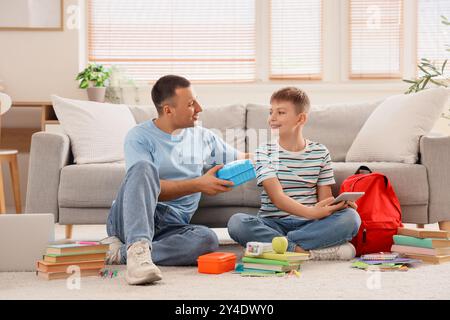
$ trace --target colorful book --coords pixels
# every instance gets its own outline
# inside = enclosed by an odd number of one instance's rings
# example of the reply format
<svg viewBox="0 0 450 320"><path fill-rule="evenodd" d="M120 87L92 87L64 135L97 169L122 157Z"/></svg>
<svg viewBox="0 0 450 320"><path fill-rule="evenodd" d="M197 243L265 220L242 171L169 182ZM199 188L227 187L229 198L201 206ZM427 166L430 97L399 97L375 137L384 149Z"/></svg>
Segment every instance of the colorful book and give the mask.
<svg viewBox="0 0 450 320"><path fill-rule="evenodd" d="M265 252L255 258L258 258L281 261L294 262L309 260L310 256L309 254L305 253L303 253L287 252L283 254L279 254L274 252Z"/></svg>
<svg viewBox="0 0 450 320"><path fill-rule="evenodd" d="M399 235L395 235L393 236L394 242L395 244L408 246L412 246L432 249L433 248L445 248L450 247L450 240L444 239L422 238L418 238L409 236Z"/></svg>
<svg viewBox="0 0 450 320"><path fill-rule="evenodd" d="M48 246L46 250L46 254L70 254L68 253L78 254L94 252L105 252L109 250L109 244L95 244L97 245L87 244L72 243L70 244L64 244L52 245Z"/></svg>
<svg viewBox="0 0 450 320"><path fill-rule="evenodd" d="M371 261L374 260L384 261L388 260L392 260L396 259L399 255L398 253L388 252L380 252L378 253L374 253L361 255L361 260Z"/></svg>
<svg viewBox="0 0 450 320"><path fill-rule="evenodd" d="M432 249L419 247L393 244L395 245L392 245L391 250L392 251L405 254L417 254L435 256L450 255L450 247L446 248L436 248Z"/></svg>
<svg viewBox="0 0 450 320"><path fill-rule="evenodd" d="M450 239L450 233L446 231L438 230L417 229L411 228L398 228L398 230L397 234L419 238L433 238L446 239Z"/></svg>
<svg viewBox="0 0 450 320"><path fill-rule="evenodd" d="M65 279L69 277L74 275L74 273L59 272L55 272L49 273L45 272L37 271L37 276L44 279L48 280L59 279ZM100 272L102 268L101 268L96 269L80 270L80 275L81 277L92 276L100 276Z"/></svg>
<svg viewBox="0 0 450 320"><path fill-rule="evenodd" d="M405 271L409 270L407 266L402 264L388 263L376 264L378 265L370 264L366 263L358 260L352 263L351 267L361 269L368 271Z"/></svg>
<svg viewBox="0 0 450 320"><path fill-rule="evenodd" d="M287 261L283 261L270 259L265 259L261 258L251 257L244 256L242 259L243 262L246 263L264 264L269 265L274 265L289 266L293 263Z"/></svg>
<svg viewBox="0 0 450 320"><path fill-rule="evenodd" d="M367 260L360 258L359 258L356 260L369 265L392 264L415 264L423 262L421 260L406 258L399 258L401 257L390 260Z"/></svg>
<svg viewBox="0 0 450 320"><path fill-rule="evenodd" d="M57 263L51 263L41 260L36 262L36 270L43 272L65 272L69 266L76 265L82 270L89 269L93 269L104 268L105 264L105 260L82 261L75 263L71 262Z"/></svg>
<svg viewBox="0 0 450 320"><path fill-rule="evenodd" d="M269 264L257 263L244 262L243 267L244 265L244 269L252 269L267 270L279 272L288 272L292 270L299 270L300 266L299 264L283 265L273 265Z"/></svg>
<svg viewBox="0 0 450 320"><path fill-rule="evenodd" d="M236 273L247 272L252 272L269 273L276 273L276 271L270 270L263 270L259 269L245 268L244 267L243 263L237 263L235 267L235 271Z"/></svg>
<svg viewBox="0 0 450 320"><path fill-rule="evenodd" d="M83 254L79 255L77 254L55 255L53 254L49 255L45 255L43 260L46 262L58 263L67 262L94 261L92 260L104 260L106 256L106 252L100 252L102 253L97 253Z"/></svg>
<svg viewBox="0 0 450 320"><path fill-rule="evenodd" d="M445 263L446 262L450 262L450 255L439 256L435 256L416 254L405 254L405 256L412 259L416 259L421 260L424 262L435 264Z"/></svg>
<svg viewBox="0 0 450 320"><path fill-rule="evenodd" d="M259 271L257 272L242 272L239 274L243 277L282 277L286 275L286 273L284 272L266 273L262 273Z"/></svg>

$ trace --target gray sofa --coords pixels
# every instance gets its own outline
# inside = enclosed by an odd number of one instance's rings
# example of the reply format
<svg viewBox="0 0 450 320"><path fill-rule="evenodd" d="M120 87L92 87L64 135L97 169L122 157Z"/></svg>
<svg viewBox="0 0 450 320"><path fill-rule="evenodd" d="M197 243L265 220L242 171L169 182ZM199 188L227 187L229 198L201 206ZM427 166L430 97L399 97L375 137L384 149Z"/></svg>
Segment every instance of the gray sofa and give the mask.
<svg viewBox="0 0 450 320"><path fill-rule="evenodd" d="M338 194L340 183L361 165L366 165L373 170L386 174L391 181L401 203L403 222L424 224L450 220L450 137L424 136L420 138L420 159L418 164L390 163L386 162L362 163L345 162L345 156L353 141L367 118L381 101L370 103L329 105L313 107L305 131L306 138L325 144L330 149L337 184L333 188L334 195ZM90 224L105 224L110 207L125 173L125 163L84 164L80 165L72 163L70 138L64 134L40 132L32 136L26 207L26 213L53 212L56 221L63 225ZM202 126L218 129L221 133L231 128L234 134L231 140L227 140L243 151L253 152L257 145L268 139L267 122L268 106L247 104L205 109L201 116ZM213 227L225 227L230 216L237 212L256 213L260 205L260 190L254 180L229 192L212 197L203 195L198 210L191 223L201 224ZM156 115L153 106L129 106L138 123L150 119Z"/></svg>

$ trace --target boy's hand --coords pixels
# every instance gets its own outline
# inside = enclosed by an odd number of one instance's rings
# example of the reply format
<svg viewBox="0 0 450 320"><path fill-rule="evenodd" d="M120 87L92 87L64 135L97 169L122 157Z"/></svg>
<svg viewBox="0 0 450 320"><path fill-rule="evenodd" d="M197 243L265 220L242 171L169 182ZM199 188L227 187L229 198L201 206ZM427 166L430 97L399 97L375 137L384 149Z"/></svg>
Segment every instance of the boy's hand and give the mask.
<svg viewBox="0 0 450 320"><path fill-rule="evenodd" d="M325 207L329 205L333 202L335 198L333 197L329 197L325 199L317 203L316 203L315 207Z"/></svg>
<svg viewBox="0 0 450 320"><path fill-rule="evenodd" d="M357 210L358 207L356 203L352 201L346 201L347 208L348 207L350 207L354 209L355 210Z"/></svg>
<svg viewBox="0 0 450 320"><path fill-rule="evenodd" d="M217 178L216 175L217 171L223 167L223 165L216 165L205 173L204 175L196 179L196 184L199 191L208 195L216 195L223 192L227 192L232 190L231 186L235 185L232 181L224 180Z"/></svg>

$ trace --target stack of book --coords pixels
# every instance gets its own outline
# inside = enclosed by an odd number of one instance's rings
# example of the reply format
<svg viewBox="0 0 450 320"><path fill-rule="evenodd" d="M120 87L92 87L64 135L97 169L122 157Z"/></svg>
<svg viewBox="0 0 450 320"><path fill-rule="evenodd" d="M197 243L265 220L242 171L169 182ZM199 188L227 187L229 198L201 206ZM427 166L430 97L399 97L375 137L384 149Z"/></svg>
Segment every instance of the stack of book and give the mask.
<svg viewBox="0 0 450 320"><path fill-rule="evenodd" d="M56 279L62 279L70 277L75 272L79 272L80 277L89 276L98 276L100 272L105 266L105 262L106 252L108 251L109 245L96 242L75 242L77 243L61 244L54 244L47 247L46 252L42 260L37 261L36 266L37 270L36 272L39 277L49 280Z"/></svg>
<svg viewBox="0 0 450 320"><path fill-rule="evenodd" d="M242 275L240 276L282 276L288 273L294 272L297 273L300 268L301 263L306 260L309 260L309 254L288 252L281 254L273 252L265 252L258 256L253 256L246 253L242 259L242 263L236 265L236 271Z"/></svg>
<svg viewBox="0 0 450 320"><path fill-rule="evenodd" d="M392 246L391 251L399 253L408 258L417 259L430 263L437 264L450 261L450 234L446 231L433 230L404 228L399 228L397 235L393 236L394 243Z"/></svg>

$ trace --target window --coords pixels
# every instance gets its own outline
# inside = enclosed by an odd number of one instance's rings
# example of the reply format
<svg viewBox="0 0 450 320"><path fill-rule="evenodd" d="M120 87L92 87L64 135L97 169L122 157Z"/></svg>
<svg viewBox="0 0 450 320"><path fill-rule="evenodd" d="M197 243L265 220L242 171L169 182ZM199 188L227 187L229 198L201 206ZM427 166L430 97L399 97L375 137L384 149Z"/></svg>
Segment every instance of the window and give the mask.
<svg viewBox="0 0 450 320"><path fill-rule="evenodd" d="M444 16L450 19L450 2L447 0L419 0L418 5L418 36L417 55L418 61L423 58L429 59L430 60L438 65L442 65L445 60L450 57L450 53L446 50L450 50L450 26L443 24L441 16ZM450 70L447 67L446 70Z"/></svg>
<svg viewBox="0 0 450 320"><path fill-rule="evenodd" d="M339 83L349 79L357 81L363 79L392 79L392 83L403 78L414 77L417 68L416 63L422 58L427 58L441 65L449 55L450 27L442 24L441 14L450 19L450 0L227 0L88 0L88 61L117 66L123 70L128 77L139 82L154 81L162 75L171 73L182 75L197 83L246 82L278 80L323 80ZM447 69L450 74L450 61Z"/></svg>
<svg viewBox="0 0 450 320"><path fill-rule="evenodd" d="M403 1L399 0L350 0L350 19L349 23L350 39L350 78L354 79L369 78L402 78L402 70L403 30L403 18L402 9Z"/></svg>
<svg viewBox="0 0 450 320"><path fill-rule="evenodd" d="M205 81L210 82L253 81L255 77L255 0L151 0L88 0L88 61L107 65L113 64L119 67L131 78L138 81L149 81L158 79L161 75L173 73L185 76L193 81L200 82Z"/></svg>
<svg viewBox="0 0 450 320"><path fill-rule="evenodd" d="M270 79L321 79L322 71L322 0L304 0L300 1L292 0L271 0L271 15L270 74Z"/></svg>

